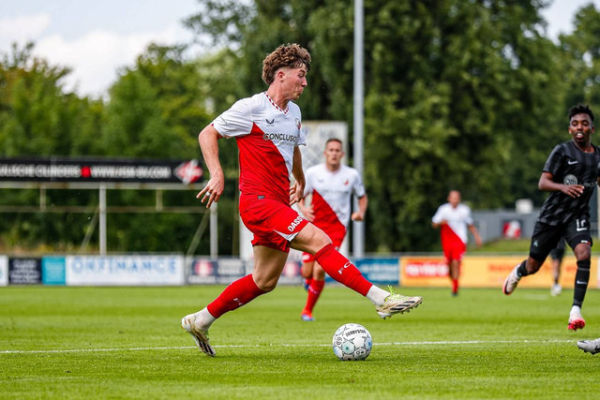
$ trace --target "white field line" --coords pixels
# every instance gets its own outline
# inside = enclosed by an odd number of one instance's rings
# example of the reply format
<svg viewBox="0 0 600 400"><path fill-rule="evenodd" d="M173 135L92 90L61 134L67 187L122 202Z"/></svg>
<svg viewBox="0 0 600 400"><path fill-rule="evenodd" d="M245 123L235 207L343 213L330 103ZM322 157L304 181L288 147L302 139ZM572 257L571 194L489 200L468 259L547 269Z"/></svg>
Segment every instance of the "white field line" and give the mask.
<svg viewBox="0 0 600 400"><path fill-rule="evenodd" d="M575 340L559 339L551 339L545 340L533 339L522 339L520 340L483 340L427 341L394 342L380 343L374 343L374 347L385 346L393 346L454 345L504 344L528 344L561 343L575 343ZM179 350L196 348L196 346L174 346L160 347L106 348L76 349L33 350L0 350L0 355L21 354L47 354L112 352L135 351ZM332 344L309 344L311 343L298 344L272 343L270 344L242 345L215 345L214 348L250 348L273 347L330 347Z"/></svg>

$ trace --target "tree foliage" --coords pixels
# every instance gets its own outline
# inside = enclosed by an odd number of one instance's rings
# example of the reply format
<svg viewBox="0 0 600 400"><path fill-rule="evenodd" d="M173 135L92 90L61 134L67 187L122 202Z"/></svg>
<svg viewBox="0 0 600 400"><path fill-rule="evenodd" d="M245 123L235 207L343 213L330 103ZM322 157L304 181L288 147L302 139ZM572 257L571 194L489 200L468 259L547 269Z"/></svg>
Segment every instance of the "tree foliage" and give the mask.
<svg viewBox="0 0 600 400"><path fill-rule="evenodd" d="M555 43L547 38L540 11L549 4L543 0L414 0L406 1L364 0L365 75L365 178L370 204L366 223L367 251L425 251L438 247L437 233L430 227L430 217L452 188L459 189L474 209L512 207L517 198L531 198L538 207L546 195L537 190L537 182L545 159L555 144L568 139L566 113L569 106L581 101L600 111L600 14L593 5L582 7L575 16L575 30ZM147 158L198 158L197 132L238 99L267 88L260 77L263 57L282 43L296 42L308 48L313 57L308 87L298 102L305 120L341 120L353 125L353 53L354 9L342 0L296 0L274 1L198 0L198 13L188 17L184 24L196 34L196 40L211 44L211 51L192 60L185 56L185 46L150 46L132 66L122 69L107 99L91 99L66 91L61 82L70 70L31 56L32 44L2 57L0 64L0 148L3 156L84 155ZM114 216L109 242L123 251L184 251L198 222L183 216ZM237 153L234 140L223 140L219 147L227 181L226 192L220 203L220 247L225 253L237 251ZM85 228L85 221L25 220L17 215L0 226L5 242L60 237L75 243ZM118 193L110 201L142 205L149 201L142 193ZM20 194L22 202L35 202L35 195ZM53 201L69 201L53 193ZM200 252L206 252L208 243L202 243ZM85 202L97 201L92 195ZM195 204L193 198L183 200Z"/></svg>

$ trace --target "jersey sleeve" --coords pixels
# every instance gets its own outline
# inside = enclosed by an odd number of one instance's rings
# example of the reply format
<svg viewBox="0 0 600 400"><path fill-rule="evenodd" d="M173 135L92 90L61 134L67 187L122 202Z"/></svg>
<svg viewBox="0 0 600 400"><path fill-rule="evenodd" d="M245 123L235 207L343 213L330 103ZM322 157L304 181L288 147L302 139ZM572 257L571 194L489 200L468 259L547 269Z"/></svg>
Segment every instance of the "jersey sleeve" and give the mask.
<svg viewBox="0 0 600 400"><path fill-rule="evenodd" d="M355 175L355 177L353 185L353 192L356 197L360 198L366 195L366 192L359 173L356 170Z"/></svg>
<svg viewBox="0 0 600 400"><path fill-rule="evenodd" d="M444 219L443 214L443 206L440 206L432 218L432 222L436 224L438 224Z"/></svg>
<svg viewBox="0 0 600 400"><path fill-rule="evenodd" d="M468 226L473 225L474 223L472 216L470 207L466 206L465 207L465 216L464 221L467 225Z"/></svg>
<svg viewBox="0 0 600 400"><path fill-rule="evenodd" d="M562 145L557 145L553 149L545 163L543 168L543 172L548 172L555 176L557 175L561 166L561 161L563 156Z"/></svg>
<svg viewBox="0 0 600 400"><path fill-rule="evenodd" d="M231 108L224 112L215 119L212 124L221 136L229 138L239 136L246 135L250 133L253 125L252 110L249 97L248 99L242 99L233 104Z"/></svg>

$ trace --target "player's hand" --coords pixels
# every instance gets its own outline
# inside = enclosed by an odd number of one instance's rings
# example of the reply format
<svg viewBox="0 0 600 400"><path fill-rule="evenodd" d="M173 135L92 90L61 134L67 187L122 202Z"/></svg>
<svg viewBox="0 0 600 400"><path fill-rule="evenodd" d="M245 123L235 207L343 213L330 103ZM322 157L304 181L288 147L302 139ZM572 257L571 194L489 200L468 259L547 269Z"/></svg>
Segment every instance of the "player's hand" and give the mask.
<svg viewBox="0 0 600 400"><path fill-rule="evenodd" d="M292 205L298 202L303 198L304 190L304 184L297 181L290 187L289 194L290 192L290 205Z"/></svg>
<svg viewBox="0 0 600 400"><path fill-rule="evenodd" d="M584 190L584 186L582 185L562 185L562 187L561 192L573 198L577 198L581 196L583 194Z"/></svg>
<svg viewBox="0 0 600 400"><path fill-rule="evenodd" d="M478 248L482 246L482 240L480 236L475 236L475 241L476 245Z"/></svg>
<svg viewBox="0 0 600 400"><path fill-rule="evenodd" d="M351 218L352 221L354 221L358 222L363 221L364 217L364 216L361 212L357 211L357 212L352 213Z"/></svg>
<svg viewBox="0 0 600 400"><path fill-rule="evenodd" d="M299 208L304 217L309 221L312 222L314 221L314 212L312 204L307 207L304 207L299 205Z"/></svg>
<svg viewBox="0 0 600 400"><path fill-rule="evenodd" d="M207 183L205 187L196 195L196 198L200 198L201 203L206 203L206 208L210 208L213 202L217 203L222 194L224 189L224 178L215 176L210 179Z"/></svg>

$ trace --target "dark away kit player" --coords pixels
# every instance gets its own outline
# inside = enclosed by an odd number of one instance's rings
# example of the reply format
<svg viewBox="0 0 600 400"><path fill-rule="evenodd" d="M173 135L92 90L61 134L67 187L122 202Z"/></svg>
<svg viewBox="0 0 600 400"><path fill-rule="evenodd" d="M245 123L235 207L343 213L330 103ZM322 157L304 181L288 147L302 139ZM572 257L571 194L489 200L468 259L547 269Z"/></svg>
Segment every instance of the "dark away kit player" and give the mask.
<svg viewBox="0 0 600 400"><path fill-rule="evenodd" d="M568 131L572 139L558 145L553 149L544 166L538 185L540 190L552 192L543 205L536 223L531 241L529 257L513 269L504 282L503 289L504 294L509 295L513 292L522 278L538 271L549 253L558 243L563 235L574 252L577 262L573 301L568 322L568 330L575 330L583 328L585 324L581 311L589 280L592 239L590 234L589 217L589 199L599 181L600 148L591 143L591 136L594 131L593 114L588 106L576 105L569 110L569 124Z"/></svg>

